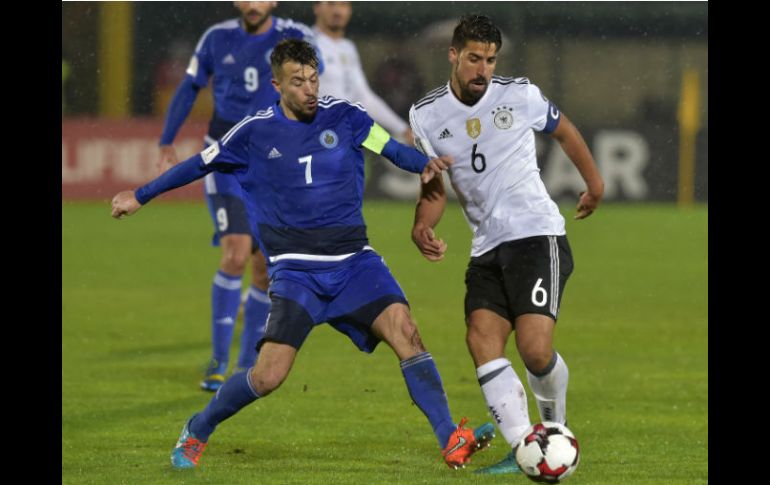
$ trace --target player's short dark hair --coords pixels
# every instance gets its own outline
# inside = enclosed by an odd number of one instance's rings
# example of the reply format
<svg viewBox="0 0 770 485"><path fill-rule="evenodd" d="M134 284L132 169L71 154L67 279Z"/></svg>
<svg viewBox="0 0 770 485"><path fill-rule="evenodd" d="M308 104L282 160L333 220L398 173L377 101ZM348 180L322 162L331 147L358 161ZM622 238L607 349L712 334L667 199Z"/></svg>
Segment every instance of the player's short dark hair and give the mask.
<svg viewBox="0 0 770 485"><path fill-rule="evenodd" d="M488 16L477 14L467 14L462 16L458 24L454 30L451 45L458 51L465 47L468 41L476 41L486 43L494 43L496 46L496 51L499 52L502 46L502 36L499 28L494 25Z"/></svg>
<svg viewBox="0 0 770 485"><path fill-rule="evenodd" d="M305 41L299 39L292 38L283 40L276 45L270 56L270 63L273 76L277 78L284 63L292 61L304 65L308 65L318 70L319 62L315 50L312 45Z"/></svg>

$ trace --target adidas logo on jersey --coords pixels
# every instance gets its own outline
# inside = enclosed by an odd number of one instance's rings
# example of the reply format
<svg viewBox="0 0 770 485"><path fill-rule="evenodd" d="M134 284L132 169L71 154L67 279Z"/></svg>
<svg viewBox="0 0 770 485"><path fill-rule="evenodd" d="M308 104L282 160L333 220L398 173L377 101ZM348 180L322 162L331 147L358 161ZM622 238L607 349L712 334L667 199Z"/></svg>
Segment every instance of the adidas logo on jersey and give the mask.
<svg viewBox="0 0 770 485"><path fill-rule="evenodd" d="M274 146L270 152L269 151L268 158L271 159L281 157L282 155Z"/></svg>
<svg viewBox="0 0 770 485"><path fill-rule="evenodd" d="M444 139L454 137L446 127L440 134L438 138L440 139Z"/></svg>
<svg viewBox="0 0 770 485"><path fill-rule="evenodd" d="M223 60L222 63L225 64L235 64L236 61L235 60L232 54L228 54Z"/></svg>

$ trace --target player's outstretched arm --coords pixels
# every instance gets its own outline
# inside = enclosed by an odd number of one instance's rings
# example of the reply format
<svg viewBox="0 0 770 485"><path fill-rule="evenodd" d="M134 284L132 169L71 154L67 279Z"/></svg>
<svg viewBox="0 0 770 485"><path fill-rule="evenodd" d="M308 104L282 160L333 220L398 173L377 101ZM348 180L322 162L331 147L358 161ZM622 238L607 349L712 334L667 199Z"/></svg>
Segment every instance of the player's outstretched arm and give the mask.
<svg viewBox="0 0 770 485"><path fill-rule="evenodd" d="M207 150L176 165L161 175L134 191L130 190L118 193L112 200L112 216L119 219L126 215L133 215L140 207L159 195L172 189L180 187L200 178L215 169L216 165L205 163L202 154L206 154Z"/></svg>
<svg viewBox="0 0 770 485"><path fill-rule="evenodd" d="M415 219L412 231L412 240L422 255L427 259L434 262L442 260L447 249L446 243L435 235L434 229L439 222L444 210L447 199L442 177L438 176L426 183L422 183L420 196L415 211Z"/></svg>
<svg viewBox="0 0 770 485"><path fill-rule="evenodd" d="M587 186L587 190L581 193L577 208L575 219L584 219L593 213L601 201L604 191L604 183L593 157L577 127L561 112L561 120L551 136L559 142L563 150L576 167Z"/></svg>

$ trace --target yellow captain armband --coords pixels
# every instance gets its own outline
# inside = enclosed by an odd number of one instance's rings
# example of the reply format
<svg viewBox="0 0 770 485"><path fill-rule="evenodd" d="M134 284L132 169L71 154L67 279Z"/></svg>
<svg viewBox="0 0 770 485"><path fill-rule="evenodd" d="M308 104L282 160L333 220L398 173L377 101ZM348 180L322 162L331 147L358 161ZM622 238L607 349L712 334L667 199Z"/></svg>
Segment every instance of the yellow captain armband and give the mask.
<svg viewBox="0 0 770 485"><path fill-rule="evenodd" d="M375 122L374 122L367 137L362 144L364 147L377 154L382 154L382 151L385 145L391 138L388 132Z"/></svg>

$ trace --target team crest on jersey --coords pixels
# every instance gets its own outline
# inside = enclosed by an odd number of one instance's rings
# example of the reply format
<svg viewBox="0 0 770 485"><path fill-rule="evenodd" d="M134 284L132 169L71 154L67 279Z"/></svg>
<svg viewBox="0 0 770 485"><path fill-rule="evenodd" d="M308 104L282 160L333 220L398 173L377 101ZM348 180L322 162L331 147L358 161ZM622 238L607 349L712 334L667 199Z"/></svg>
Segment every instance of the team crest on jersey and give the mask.
<svg viewBox="0 0 770 485"><path fill-rule="evenodd" d="M510 128L513 123L513 118L512 114L513 108L506 106L500 106L495 109L492 113L494 117L493 119L496 127L501 130Z"/></svg>
<svg viewBox="0 0 770 485"><path fill-rule="evenodd" d="M479 118L474 118L472 119L466 120L466 129L469 136L475 139L480 135L481 129L481 123Z"/></svg>
<svg viewBox="0 0 770 485"><path fill-rule="evenodd" d="M331 149L336 147L338 143L338 135L334 131L327 129L322 132L319 137L319 140L322 145L328 149Z"/></svg>

